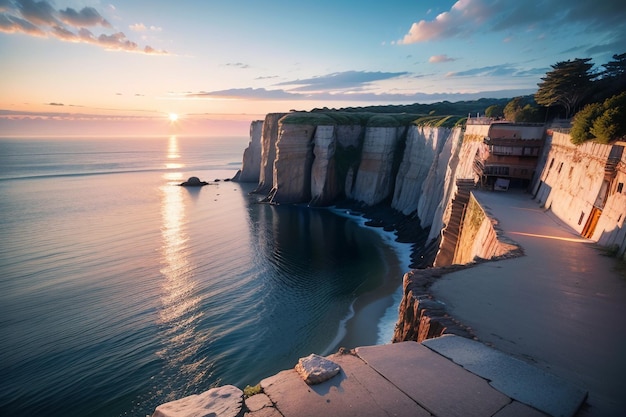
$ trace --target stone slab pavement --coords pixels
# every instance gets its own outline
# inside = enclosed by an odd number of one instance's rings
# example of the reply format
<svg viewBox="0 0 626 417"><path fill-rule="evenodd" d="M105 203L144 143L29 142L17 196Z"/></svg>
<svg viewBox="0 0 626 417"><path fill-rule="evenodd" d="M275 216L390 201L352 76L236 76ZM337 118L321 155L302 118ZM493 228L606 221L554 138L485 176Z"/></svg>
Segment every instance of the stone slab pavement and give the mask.
<svg viewBox="0 0 626 417"><path fill-rule="evenodd" d="M589 390L589 399L577 416L626 416L626 394L624 380L626 373L626 281L616 269L617 261L604 255L594 246L537 204L529 194L511 191L505 193L477 191L473 193L482 205L497 222L506 237L519 243L525 252L525 256L496 262L483 263L471 268L445 275L432 286L431 290L435 298L445 303L449 314L471 328L480 341L537 366Z"/></svg>
<svg viewBox="0 0 626 417"><path fill-rule="evenodd" d="M518 360L487 347L479 348L474 341L456 336L444 336L430 347L416 342L409 342L356 348L354 353L336 354L327 357L342 367L339 374L324 383L309 386L302 380L294 369L286 370L261 381L262 393L246 399L247 417L367 416L427 416L450 417L458 416L495 417L521 417L572 416L585 397L587 392L577 389L558 377L546 377L547 373L530 365L518 374ZM460 363L475 362L488 369L503 366L505 371L488 375L492 381L476 373L482 368L471 370L454 362L455 357ZM556 397L553 402L544 402L545 392L560 392L562 386L572 387L568 394ZM445 356L436 351L445 352Z"/></svg>

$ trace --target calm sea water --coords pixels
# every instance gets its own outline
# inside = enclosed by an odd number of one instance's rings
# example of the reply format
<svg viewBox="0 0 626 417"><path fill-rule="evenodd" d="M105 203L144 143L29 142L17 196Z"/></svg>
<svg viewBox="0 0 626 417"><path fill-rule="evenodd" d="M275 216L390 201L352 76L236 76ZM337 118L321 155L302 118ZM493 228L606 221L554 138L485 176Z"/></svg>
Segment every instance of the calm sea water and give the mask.
<svg viewBox="0 0 626 417"><path fill-rule="evenodd" d="M342 329L356 296L379 286L394 270L389 263L400 262L394 250L379 233L327 210L257 204L258 197L247 194L255 186L222 181L196 190L175 185L193 174L204 180L233 177L248 139L171 137L119 139L0 139L0 415L106 416L151 414L158 404L228 383L243 387L290 366L309 353L330 353L341 344Z"/></svg>

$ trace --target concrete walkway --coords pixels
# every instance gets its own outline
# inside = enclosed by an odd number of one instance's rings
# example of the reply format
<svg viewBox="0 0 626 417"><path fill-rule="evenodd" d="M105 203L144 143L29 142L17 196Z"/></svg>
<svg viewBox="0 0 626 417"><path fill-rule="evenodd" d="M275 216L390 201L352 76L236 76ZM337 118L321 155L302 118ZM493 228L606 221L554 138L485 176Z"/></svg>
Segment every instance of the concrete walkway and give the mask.
<svg viewBox="0 0 626 417"><path fill-rule="evenodd" d="M626 394L624 382L626 375L626 280L615 270L616 260L602 255L600 251L540 207L526 194L511 192L504 193L476 192L475 196L484 208L496 219L507 237L519 243L525 251L525 257L482 264L469 269L449 274L438 281L431 289L435 297L446 304L448 313L471 328L481 341L517 357L536 363L539 367L570 381L589 391L588 404L579 412L578 416L626 416Z"/></svg>
<svg viewBox="0 0 626 417"><path fill-rule="evenodd" d="M260 382L263 392L246 399L247 417L357 416L362 417L400 416L481 417L521 417L572 416L584 400L586 393L563 380L526 363L472 340L451 335L421 343L411 342L357 348L354 354L337 354L327 357L341 366L340 374L323 383L310 386L304 383L295 370L285 370Z"/></svg>

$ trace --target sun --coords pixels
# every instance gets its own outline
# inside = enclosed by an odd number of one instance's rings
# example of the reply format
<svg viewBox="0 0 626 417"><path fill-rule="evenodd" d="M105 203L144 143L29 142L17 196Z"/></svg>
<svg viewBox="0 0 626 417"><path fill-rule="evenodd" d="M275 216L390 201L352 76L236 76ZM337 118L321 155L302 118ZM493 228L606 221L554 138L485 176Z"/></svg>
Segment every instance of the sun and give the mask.
<svg viewBox="0 0 626 417"><path fill-rule="evenodd" d="M174 113L169 113L168 117L170 122L173 122L171 123L178 121L179 117L178 114Z"/></svg>

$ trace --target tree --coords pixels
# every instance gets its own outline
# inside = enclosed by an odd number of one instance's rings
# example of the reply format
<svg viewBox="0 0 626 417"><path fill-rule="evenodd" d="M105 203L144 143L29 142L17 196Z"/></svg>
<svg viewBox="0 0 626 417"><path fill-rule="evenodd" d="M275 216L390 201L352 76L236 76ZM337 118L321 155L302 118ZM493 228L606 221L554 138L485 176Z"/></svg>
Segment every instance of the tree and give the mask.
<svg viewBox="0 0 626 417"><path fill-rule="evenodd" d="M591 129L595 120L603 113L604 109L603 105L600 103L593 103L586 106L574 116L570 132L571 142L575 144L580 144L588 140L593 139L593 135L591 133Z"/></svg>
<svg viewBox="0 0 626 417"><path fill-rule="evenodd" d="M594 139L601 143L609 143L610 141L626 137L626 91L608 99L601 103L593 103L588 105L575 115L572 123L572 127L570 131L571 141L576 144L580 144L587 140Z"/></svg>
<svg viewBox="0 0 626 417"><path fill-rule="evenodd" d="M565 113L565 117L568 118L572 115L578 105L590 91L592 82L596 75L591 72L593 65L590 58L579 59L579 58L572 60L559 62L551 66L553 69L545 74L547 76L540 78L544 81L538 84L539 88L535 95L535 99L538 104L548 107L556 105L564 107Z"/></svg>
<svg viewBox="0 0 626 417"><path fill-rule="evenodd" d="M604 112L594 120L593 125L589 132L601 143L608 143L613 140L626 137L626 91L606 100L604 103Z"/></svg>
<svg viewBox="0 0 626 417"><path fill-rule="evenodd" d="M485 115L486 117L495 118L503 117L504 113L504 111L503 106L499 105L490 105L485 111Z"/></svg>
<svg viewBox="0 0 626 417"><path fill-rule="evenodd" d="M626 53L613 55L613 60L603 65L604 69L599 75L598 86L598 95L600 100L616 95L626 90Z"/></svg>
<svg viewBox="0 0 626 417"><path fill-rule="evenodd" d="M626 76L626 53L612 55L613 61L603 64L604 70L601 74L602 78L618 79L622 78Z"/></svg>
<svg viewBox="0 0 626 417"><path fill-rule="evenodd" d="M539 122L543 121L542 116L537 107L532 102L532 96L521 96L514 98L508 102L503 111L505 119L515 122Z"/></svg>

